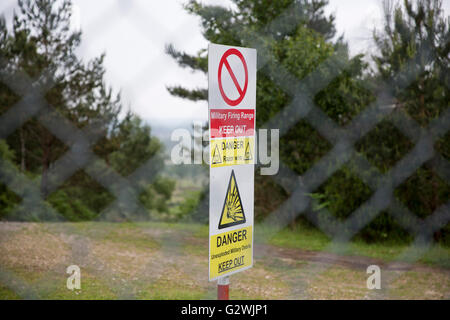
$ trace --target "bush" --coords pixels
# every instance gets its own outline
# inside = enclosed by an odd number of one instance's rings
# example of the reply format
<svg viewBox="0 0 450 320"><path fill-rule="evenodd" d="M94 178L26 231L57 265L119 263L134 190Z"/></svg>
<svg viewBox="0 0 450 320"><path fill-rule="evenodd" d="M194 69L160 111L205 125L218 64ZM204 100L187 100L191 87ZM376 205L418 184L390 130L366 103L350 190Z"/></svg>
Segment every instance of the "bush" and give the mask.
<svg viewBox="0 0 450 320"><path fill-rule="evenodd" d="M143 191L139 197L139 199L145 208L149 210L149 214L148 218L160 220L162 214L167 214L169 210L168 203L172 196L175 186L175 181L171 179L164 177L158 177L155 182L151 184L146 187L144 193Z"/></svg>
<svg viewBox="0 0 450 320"><path fill-rule="evenodd" d="M190 191L180 206L180 218L186 217L193 214L192 213L197 209L202 198L202 192L200 191Z"/></svg>
<svg viewBox="0 0 450 320"><path fill-rule="evenodd" d="M14 206L20 202L20 198L14 193L6 187L6 185L0 183L0 219L4 219L11 211ZM0 140L0 157L1 161L11 162L15 159L14 153L8 146L4 140Z"/></svg>
<svg viewBox="0 0 450 320"><path fill-rule="evenodd" d="M75 222L77 221L90 220L94 219L97 215L94 211L90 210L81 200L72 198L66 192L62 190L58 190L49 196L47 200L51 205L65 220Z"/></svg>

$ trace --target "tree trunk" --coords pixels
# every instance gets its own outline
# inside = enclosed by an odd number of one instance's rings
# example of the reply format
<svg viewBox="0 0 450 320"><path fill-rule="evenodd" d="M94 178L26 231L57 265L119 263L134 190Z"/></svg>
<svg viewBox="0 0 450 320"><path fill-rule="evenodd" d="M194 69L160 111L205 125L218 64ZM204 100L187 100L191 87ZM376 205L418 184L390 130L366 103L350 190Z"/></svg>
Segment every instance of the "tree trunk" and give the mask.
<svg viewBox="0 0 450 320"><path fill-rule="evenodd" d="M43 137L44 143L41 145L43 146L42 165L41 189L41 195L44 200L47 197L48 193L48 171L50 162L51 142L52 137L47 134L46 133L44 139Z"/></svg>
<svg viewBox="0 0 450 320"><path fill-rule="evenodd" d="M24 129L22 127L20 130L20 135L21 153L21 171L24 172L26 171L26 150L24 133Z"/></svg>

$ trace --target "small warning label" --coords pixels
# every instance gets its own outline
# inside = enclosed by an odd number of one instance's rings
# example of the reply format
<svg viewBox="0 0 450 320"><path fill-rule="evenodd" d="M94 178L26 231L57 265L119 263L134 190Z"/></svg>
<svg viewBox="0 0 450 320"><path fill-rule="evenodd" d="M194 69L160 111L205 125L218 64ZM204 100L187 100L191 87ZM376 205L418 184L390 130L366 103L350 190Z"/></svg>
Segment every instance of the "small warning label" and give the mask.
<svg viewBox="0 0 450 320"><path fill-rule="evenodd" d="M211 158L211 168L233 165L249 164L253 164L254 144L254 137L236 137L238 138L224 139L214 139L210 142Z"/></svg>
<svg viewBox="0 0 450 320"><path fill-rule="evenodd" d="M229 182L221 215L219 222L218 228L221 229L232 226L244 223L246 222L246 220L239 191L234 172L234 170L232 170Z"/></svg>
<svg viewBox="0 0 450 320"><path fill-rule="evenodd" d="M212 155L212 164L218 164L222 163L222 158L219 150L218 145L216 145L214 151Z"/></svg>

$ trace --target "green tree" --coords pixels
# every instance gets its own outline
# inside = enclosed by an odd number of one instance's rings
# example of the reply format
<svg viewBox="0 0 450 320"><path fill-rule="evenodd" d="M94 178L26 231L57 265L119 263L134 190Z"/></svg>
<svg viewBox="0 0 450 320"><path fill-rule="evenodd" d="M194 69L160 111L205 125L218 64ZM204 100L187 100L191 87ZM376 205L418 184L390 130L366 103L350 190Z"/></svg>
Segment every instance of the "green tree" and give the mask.
<svg viewBox="0 0 450 320"><path fill-rule="evenodd" d="M8 32L4 21L0 24L3 44L1 54L6 63L11 77L16 78L20 72L26 73L30 78L35 79L33 85L39 87L52 83L51 88L43 92L47 103L77 126L81 128L94 121L102 119L95 128L101 133L106 134L111 123L118 115L121 109L119 95L114 96L111 89L106 87L104 79L103 55L86 63L76 56L75 51L81 40L81 32L71 30L70 26L71 12L71 2L67 0L57 4L48 0L28 1L18 0L19 10L14 14L12 31ZM60 141L35 119L31 119L15 134L11 135L8 140L12 148L21 158L21 169L27 168L41 175L41 192L44 197L48 196L48 172L50 165L69 148ZM1 103L2 109L8 109L16 99L7 97L7 101Z"/></svg>
<svg viewBox="0 0 450 320"><path fill-rule="evenodd" d="M429 0L406 1L400 2L385 1L385 18L383 31L374 32L374 40L379 52L372 56L376 72L368 80L375 91L385 90L386 83L390 84L389 89L395 100L395 108L393 114L405 112L423 126L429 125L430 121L441 116L448 107L449 95L449 21L443 14L441 1ZM426 218L449 200L450 188L446 182L434 172L430 163L426 163L394 190L394 194L413 214L422 219ZM369 161L383 173L387 172L415 146L387 117L357 143L356 149L367 157ZM351 163L336 173L313 195L319 199L320 206L326 207L338 218L347 219L353 211L367 201L373 192L356 176L351 171ZM370 223L361 230L358 235L367 241L410 241L414 235L408 233L389 212L383 211ZM438 242L449 244L450 232L450 225L447 224L433 235ZM440 138L435 149L444 155L450 145L449 134Z"/></svg>
<svg viewBox="0 0 450 320"><path fill-rule="evenodd" d="M112 131L109 140L116 146L116 150L109 154L109 162L113 168L123 176L128 176L146 161L152 158L152 162L155 167L163 168L163 162L162 153L163 146L159 140L151 136L151 129L149 125L144 124L138 116L128 113L125 117L119 124L116 129Z"/></svg>
<svg viewBox="0 0 450 320"><path fill-rule="evenodd" d="M23 87L21 74L25 74L31 79L33 88L42 88L41 93L46 103L74 126L81 129L89 127L90 134L101 138L92 148L96 155L105 160L106 164L122 175L127 176L147 160L151 160L156 172L163 164L160 154L162 147L160 142L151 136L150 127L146 125L136 116L129 113L121 117L122 104L120 94L116 94L105 82L104 54L91 60L80 59L75 52L81 41L81 31L73 31L70 27L72 4L70 0L57 1L43 0L18 0L18 12L13 14L12 29L8 29L4 17L0 18L0 64L2 76L0 83L0 115L12 108L26 94L30 92L31 88L24 88L23 92L16 92L15 83ZM49 169L71 146L63 143L41 124L52 116L45 110L39 113L7 138L8 146L16 156L13 160L21 170L40 180L41 196L69 220L93 219L113 198L112 194L82 170L78 170L55 191L50 192ZM154 188L154 197L163 199L155 202L154 207L163 208L170 195L170 189L160 187L164 180L158 180L159 184L155 188L150 182L142 181L141 188ZM32 105L37 99L28 102ZM64 126L63 122L56 125Z"/></svg>
<svg viewBox="0 0 450 320"><path fill-rule="evenodd" d="M441 0L404 0L402 6L399 2L385 1L385 23L383 31L374 33L374 37L379 53L373 56L379 81L384 82L394 79L393 84L393 93L399 107L404 108L410 116L424 126L428 124L430 120L440 116L447 107L450 96L450 57L450 19L444 15Z"/></svg>
<svg viewBox="0 0 450 320"><path fill-rule="evenodd" d="M299 82L314 71L321 77L326 77L338 66L344 66L343 71L324 88L312 97L314 103L339 124L345 125L366 105L373 99L363 82L362 75L365 68L361 55L351 58L346 43L340 38L334 41L335 32L334 17L325 15L324 9L328 2L324 0L295 0L277 1L233 0L233 8L205 5L197 1L190 1L184 6L188 12L200 18L203 36L210 42L221 44L249 47L255 39L262 39L265 49L271 53L282 67L293 75ZM280 157L283 162L298 174L302 174L330 149L329 143L306 121L298 121L280 140ZM278 73L277 66L269 63L258 70L257 81L257 127L260 127L289 104L294 98L273 79L272 75ZM285 199L287 194L266 177L256 175L255 192L256 214L261 215L269 213ZM173 57L181 67L207 74L207 60L206 49L201 49L195 56L177 50L171 45L167 45L167 53ZM169 92L175 96L196 101L207 99L206 88L187 88L182 85L168 86ZM308 83L305 92L312 92L314 83ZM273 124L274 129L284 127L284 123ZM276 18L275 28L270 26ZM266 194L272 194L269 202ZM304 107L299 103L298 108Z"/></svg>
<svg viewBox="0 0 450 320"><path fill-rule="evenodd" d="M378 53L372 57L376 66L375 80L379 83L389 82L393 84L392 89L393 95L396 101L396 108L394 112L405 112L422 126L427 126L432 120L442 116L448 109L450 98L450 18L444 14L442 7L442 1L434 0L405 0L401 3L389 1L385 1L385 22L383 31L374 33L374 39L378 49ZM426 218L442 205L448 201L450 194L450 188L447 182L434 172L432 164L428 161L396 189L395 195L416 215L420 218ZM397 159L410 142L401 137L392 130L381 131L362 143L362 151L370 154L384 156L384 160L378 163L383 166ZM445 157L450 146L449 133L439 139L434 149ZM434 234L435 239L450 244L450 225L448 224ZM380 140L382 134L391 136Z"/></svg>
<svg viewBox="0 0 450 320"><path fill-rule="evenodd" d="M145 179L138 179L136 184L144 190L139 195L139 200L144 207L149 210L148 216L134 216L135 218L144 219L160 219L160 214L168 212L168 202L171 198L175 185L175 181L159 174L163 169L164 165L163 150L163 145L158 139L151 136L151 129L149 125L144 124L140 118L135 115L129 113L120 123L117 128L111 134L109 141L116 146L115 151L108 155L109 162L114 169L122 175L127 176L131 174L137 169L148 161L150 161L152 165L145 170L152 170L154 174L154 178L149 181ZM122 212L121 215L129 217L134 213L128 212Z"/></svg>

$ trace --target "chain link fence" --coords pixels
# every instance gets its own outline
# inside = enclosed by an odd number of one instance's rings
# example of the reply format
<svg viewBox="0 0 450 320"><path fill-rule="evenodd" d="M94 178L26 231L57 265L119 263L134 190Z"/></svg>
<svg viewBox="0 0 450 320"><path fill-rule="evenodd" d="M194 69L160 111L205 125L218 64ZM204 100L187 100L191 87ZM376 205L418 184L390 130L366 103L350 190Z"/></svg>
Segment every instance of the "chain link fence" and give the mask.
<svg viewBox="0 0 450 320"><path fill-rule="evenodd" d="M314 97L348 66L335 64L326 78L317 70L300 80L279 63L265 44L265 31L285 28L284 19L291 19L294 8L290 8L267 26L263 32L244 35L246 43L258 50L258 72L262 72L291 96L291 102L265 124L263 128L279 128L281 137L301 120L306 121L333 146L331 150L300 176L280 160L280 171L270 178L289 193L289 198L255 227L271 230L256 239L256 263L267 254L267 245L272 237L300 216L304 217L331 239L325 250L314 253L313 258L297 269L289 269L292 278L285 298L304 299L311 298L309 285L328 271L342 255L352 253L351 239L383 211L387 211L414 239L407 249L383 266L381 270L397 270L382 277L382 289L369 291L361 298L390 298L390 284L408 271L408 267L398 269L398 262L416 263L428 250L433 242L433 233L450 223L450 202L445 203L426 219L420 219L395 197L394 190L426 163L430 164L441 179L448 183L450 176L450 163L433 148L437 139L445 135L450 127L450 111L448 107L439 118L432 120L426 128L421 126L403 110L396 106L392 90L400 77L405 88L421 70L417 68L415 57L390 82L384 83L374 102L369 105L346 126L340 126L314 104ZM138 198L145 184L153 182L160 169L151 158L126 178L116 172L102 159L91 150L101 136L95 129L101 119L82 129L78 128L46 102L45 94L54 85L51 75L45 73L33 79L24 72L12 76L3 68L0 72L0 80L22 99L0 117L0 139L5 139L30 119L34 118L69 148L51 167L48 176L50 193L56 190L77 171L82 170L114 196L115 200L100 213L98 221L111 221L121 212L147 212ZM115 292L119 298L136 298L140 296L135 284L145 278L149 286L182 263L185 276L202 272L206 282L207 270L204 265L189 262L189 254L183 246L184 237L193 234L181 229L176 235L159 231L159 253L139 259L129 256L129 263L141 263L132 276L133 281L125 281L117 275L126 265L116 265L103 256L96 254L99 247L92 238L83 234L72 224L49 224L49 230L70 235L63 240L71 252L55 268L60 274L70 263L89 268L91 275L105 280L106 287ZM337 171L351 161L356 174L372 191L371 196L345 220L339 220L324 207L318 212L311 210L314 200L310 196ZM355 144L385 119L389 119L401 133L413 143L414 147L388 171L383 173L355 149ZM13 209L18 212L27 212L36 220L51 220L64 221L64 217L42 198L39 184L4 159L0 159L0 181L23 200ZM46 279L26 281L19 271L0 266L0 283L25 299L40 298ZM100 28L98 36L112 24L107 12L96 20L95 26L87 30ZM146 25L144 10L142 15L132 20L138 32ZM142 82L142 88L148 85L145 76L154 65L151 61L138 77ZM214 287L210 284L203 298L213 298ZM203 211L209 202L206 198L199 206ZM97 231L107 238L109 231ZM161 261L166 261L165 270L161 270ZM146 231L137 222L136 228ZM198 276L188 280L195 283ZM330 69L330 61L325 61L326 66ZM207 249L203 258L207 263Z"/></svg>

